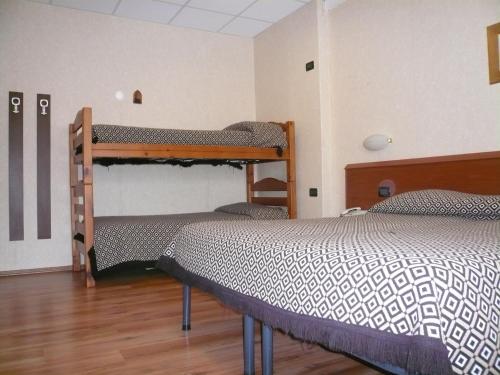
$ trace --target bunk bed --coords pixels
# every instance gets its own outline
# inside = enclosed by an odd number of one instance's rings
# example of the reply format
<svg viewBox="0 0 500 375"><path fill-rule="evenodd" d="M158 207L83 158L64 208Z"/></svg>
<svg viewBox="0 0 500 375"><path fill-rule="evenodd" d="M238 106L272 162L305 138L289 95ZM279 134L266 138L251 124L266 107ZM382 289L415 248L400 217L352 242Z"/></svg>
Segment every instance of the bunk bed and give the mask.
<svg viewBox="0 0 500 375"><path fill-rule="evenodd" d="M294 122L290 121L283 123L272 123L281 130L284 142L276 141L276 133L271 134L270 139L262 141L255 137L251 123L242 123L234 124L221 131L200 131L200 136L196 138L196 131L127 127L111 125L94 126L92 120L92 108L84 107L77 114L73 123L69 125L69 149L72 249L73 272L81 271L81 256L83 256L87 287L95 287L95 280L92 274L91 256L94 249L95 223L93 201L93 164L107 165L128 163L133 164L169 164L185 166L196 164L207 164L216 165L227 164L246 168L246 181L247 203L254 204L285 207L289 218L296 219L295 144ZM282 161L286 167L286 182L269 177L255 182L254 164ZM256 124L257 133L264 128L261 123ZM266 196L259 196L259 192L266 192Z"/></svg>

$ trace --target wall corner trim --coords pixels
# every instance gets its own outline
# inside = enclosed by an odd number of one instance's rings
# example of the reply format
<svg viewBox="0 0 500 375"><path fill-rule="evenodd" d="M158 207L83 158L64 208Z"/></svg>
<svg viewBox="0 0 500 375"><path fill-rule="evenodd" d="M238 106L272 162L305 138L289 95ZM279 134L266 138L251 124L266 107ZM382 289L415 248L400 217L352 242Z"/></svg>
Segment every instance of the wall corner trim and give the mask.
<svg viewBox="0 0 500 375"><path fill-rule="evenodd" d="M327 11L331 10L337 7L346 1L347 0L323 0L324 4L324 9Z"/></svg>

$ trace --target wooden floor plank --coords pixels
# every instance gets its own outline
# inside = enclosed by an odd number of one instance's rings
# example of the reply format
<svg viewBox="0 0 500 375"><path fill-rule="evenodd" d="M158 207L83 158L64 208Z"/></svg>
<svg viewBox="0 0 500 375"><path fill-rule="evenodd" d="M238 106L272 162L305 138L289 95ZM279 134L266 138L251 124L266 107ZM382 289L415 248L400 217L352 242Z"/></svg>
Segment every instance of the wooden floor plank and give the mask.
<svg viewBox="0 0 500 375"><path fill-rule="evenodd" d="M193 289L192 329L188 334L180 330L182 289L179 283L161 273L111 278L99 281L95 289L82 288L82 275L69 272L0 277L0 374L85 374L89 375L166 374L200 374L242 374L242 339L241 316L218 303L213 297ZM380 373L342 355L329 352L315 345L300 342L280 333L275 333L275 374L300 375L371 375ZM260 336L256 326L256 366L260 374L260 350L258 344Z"/></svg>

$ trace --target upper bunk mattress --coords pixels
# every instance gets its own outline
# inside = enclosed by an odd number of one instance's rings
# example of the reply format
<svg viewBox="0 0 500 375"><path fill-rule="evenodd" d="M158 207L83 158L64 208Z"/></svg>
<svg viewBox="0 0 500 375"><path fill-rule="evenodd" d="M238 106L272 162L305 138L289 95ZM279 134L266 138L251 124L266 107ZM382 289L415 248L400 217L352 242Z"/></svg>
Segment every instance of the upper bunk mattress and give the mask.
<svg viewBox="0 0 500 375"><path fill-rule="evenodd" d="M241 146L267 148L276 148L285 149L287 146L287 141L284 133L282 129L278 124L263 122L240 122L229 126L221 130L192 130L137 127L99 124L93 125L93 143L126 143L159 144L202 145Z"/></svg>

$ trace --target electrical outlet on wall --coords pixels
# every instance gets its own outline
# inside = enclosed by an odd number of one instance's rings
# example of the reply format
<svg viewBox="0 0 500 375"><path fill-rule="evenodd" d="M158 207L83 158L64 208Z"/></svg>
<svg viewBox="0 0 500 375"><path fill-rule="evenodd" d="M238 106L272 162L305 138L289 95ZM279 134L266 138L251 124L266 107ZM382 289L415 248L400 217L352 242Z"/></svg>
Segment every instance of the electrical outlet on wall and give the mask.
<svg viewBox="0 0 500 375"><path fill-rule="evenodd" d="M317 197L318 195L318 188L310 188L309 191L309 196L312 197Z"/></svg>

